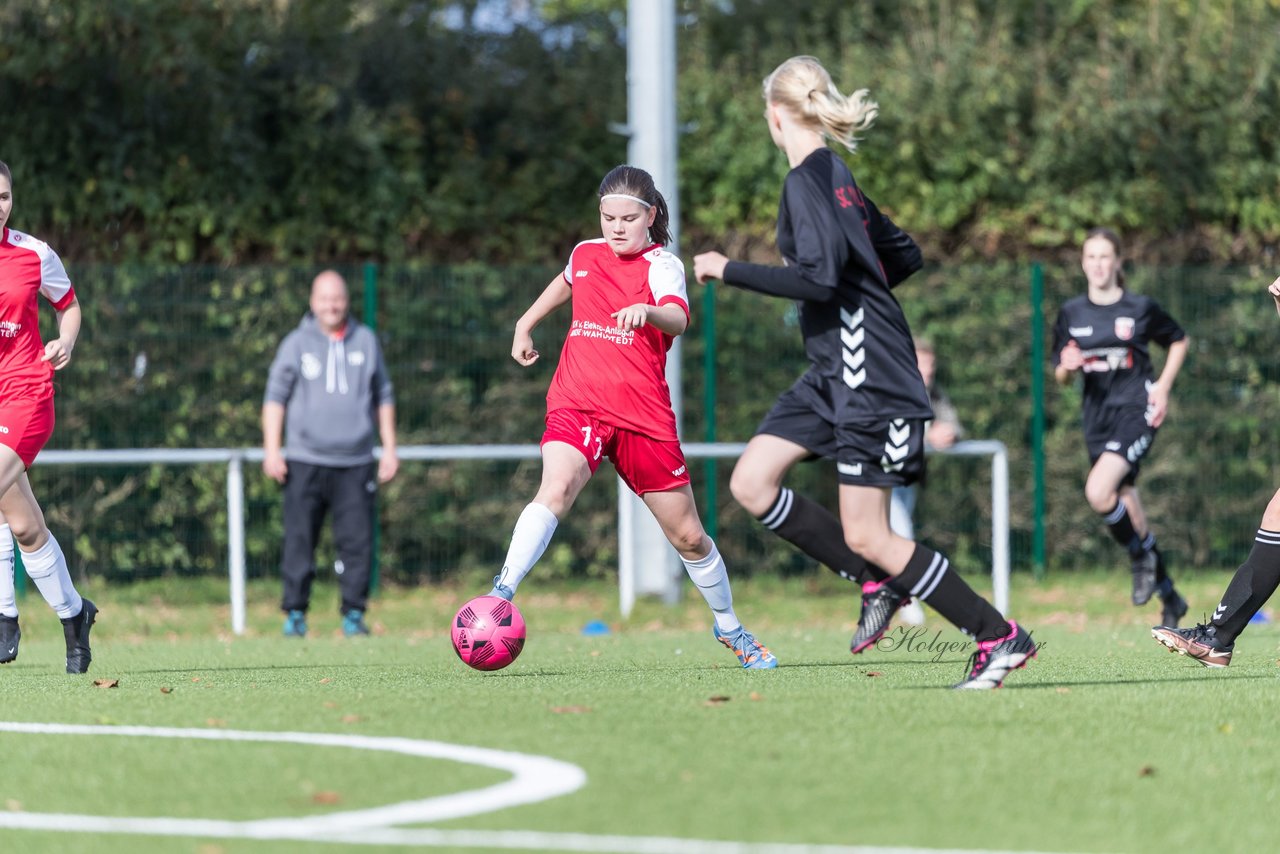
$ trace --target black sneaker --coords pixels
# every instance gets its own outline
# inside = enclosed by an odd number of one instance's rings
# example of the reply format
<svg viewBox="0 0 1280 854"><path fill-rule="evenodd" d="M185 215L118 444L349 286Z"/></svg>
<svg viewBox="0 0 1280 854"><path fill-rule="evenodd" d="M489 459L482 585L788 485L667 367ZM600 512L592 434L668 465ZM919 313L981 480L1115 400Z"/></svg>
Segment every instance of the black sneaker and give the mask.
<svg viewBox="0 0 1280 854"><path fill-rule="evenodd" d="M1181 629L1158 626L1152 628L1152 637L1173 652L1191 657L1206 667L1215 668L1224 668L1229 665L1235 644L1223 644L1216 638L1216 627L1211 625L1197 624L1197 626Z"/></svg>
<svg viewBox="0 0 1280 854"><path fill-rule="evenodd" d="M1005 678L1011 671L1025 667L1026 663L1037 655L1036 646L1030 635L1014 621L1010 620L1011 633L1003 638L977 642L977 649L971 657L966 678L952 687L956 689L987 690L1001 687Z"/></svg>
<svg viewBox="0 0 1280 854"><path fill-rule="evenodd" d="M1174 588L1170 580L1166 578L1160 585L1160 596L1162 603L1161 625L1170 628L1176 628L1181 618L1185 616L1188 610L1187 602Z"/></svg>
<svg viewBox="0 0 1280 854"><path fill-rule="evenodd" d="M19 627L18 618L0 615L0 664L7 664L17 659L19 642L21 633Z"/></svg>
<svg viewBox="0 0 1280 854"><path fill-rule="evenodd" d="M1156 590L1157 565L1159 558L1153 550L1144 552L1141 556L1133 558L1131 565L1132 581L1132 603L1136 606L1144 605L1151 599Z"/></svg>
<svg viewBox="0 0 1280 854"><path fill-rule="evenodd" d="M62 619L66 644L66 673L78 674L88 672L91 660L89 638L90 630L95 621L98 610L90 600L83 598L81 612L74 617Z"/></svg>
<svg viewBox="0 0 1280 854"><path fill-rule="evenodd" d="M850 650L852 654L859 654L877 642L885 634L895 613L908 599L892 588L887 581L863 583L861 598L861 609L856 631L851 641Z"/></svg>

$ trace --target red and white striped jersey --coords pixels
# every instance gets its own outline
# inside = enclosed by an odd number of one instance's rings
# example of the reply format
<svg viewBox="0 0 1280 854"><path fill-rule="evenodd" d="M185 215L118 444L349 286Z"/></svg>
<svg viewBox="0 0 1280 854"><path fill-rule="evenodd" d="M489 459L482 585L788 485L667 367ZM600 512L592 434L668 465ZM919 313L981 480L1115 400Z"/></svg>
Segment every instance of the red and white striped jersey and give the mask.
<svg viewBox="0 0 1280 854"><path fill-rule="evenodd" d="M74 289L58 256L46 243L24 233L5 228L0 239L0 396L41 397L52 394L52 363L42 361L44 348L39 329L38 295L43 295L60 312L75 299Z"/></svg>
<svg viewBox="0 0 1280 854"><path fill-rule="evenodd" d="M665 371L666 355L674 339L651 325L632 331L621 331L611 313L635 304L663 305L674 302L689 316L684 266L677 257L656 245L637 256L618 257L603 238L578 243L563 274L572 291L572 324L547 396L548 411L564 408L590 413L609 424L667 442L678 438Z"/></svg>

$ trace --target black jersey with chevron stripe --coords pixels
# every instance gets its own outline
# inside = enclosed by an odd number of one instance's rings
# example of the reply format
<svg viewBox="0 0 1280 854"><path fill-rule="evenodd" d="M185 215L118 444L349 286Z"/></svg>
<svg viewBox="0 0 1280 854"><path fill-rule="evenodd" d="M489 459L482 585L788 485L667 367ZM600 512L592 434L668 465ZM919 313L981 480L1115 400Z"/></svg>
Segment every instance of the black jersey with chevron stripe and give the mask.
<svg viewBox="0 0 1280 854"><path fill-rule="evenodd" d="M863 195L844 161L828 148L816 150L790 171L785 180L777 224L777 246L787 264L787 273L812 292L818 288L833 289L831 299L799 299L800 326L812 372L822 376L841 423L882 423L891 418L926 419L932 416L928 395L917 366L910 327L891 288L922 267L921 253L915 242ZM735 262L725 281L750 287L753 279L779 281L777 268Z"/></svg>

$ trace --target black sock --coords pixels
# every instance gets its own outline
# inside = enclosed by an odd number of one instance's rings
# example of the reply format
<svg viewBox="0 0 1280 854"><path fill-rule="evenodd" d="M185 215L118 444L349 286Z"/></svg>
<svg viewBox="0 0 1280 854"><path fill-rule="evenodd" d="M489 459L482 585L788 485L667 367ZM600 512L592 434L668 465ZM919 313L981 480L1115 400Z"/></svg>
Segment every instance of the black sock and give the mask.
<svg viewBox="0 0 1280 854"><path fill-rule="evenodd" d="M1249 555L1233 576L1210 624L1216 627L1218 640L1225 644L1231 644L1280 585L1280 532L1259 529Z"/></svg>
<svg viewBox="0 0 1280 854"><path fill-rule="evenodd" d="M851 550L846 543L841 523L830 511L813 501L784 487L771 507L760 519L764 525L814 559L842 577L860 583L885 579L887 574Z"/></svg>
<svg viewBox="0 0 1280 854"><path fill-rule="evenodd" d="M1111 536L1120 544L1127 549L1131 557L1140 557L1144 552L1142 540L1139 538L1123 501L1117 501L1116 507L1106 513L1101 514Z"/></svg>
<svg viewBox="0 0 1280 854"><path fill-rule="evenodd" d="M896 591L925 601L955 626L967 632L980 642L1009 636L1012 628L993 606L977 594L950 566L945 556L918 543L902 574L890 579L889 583Z"/></svg>

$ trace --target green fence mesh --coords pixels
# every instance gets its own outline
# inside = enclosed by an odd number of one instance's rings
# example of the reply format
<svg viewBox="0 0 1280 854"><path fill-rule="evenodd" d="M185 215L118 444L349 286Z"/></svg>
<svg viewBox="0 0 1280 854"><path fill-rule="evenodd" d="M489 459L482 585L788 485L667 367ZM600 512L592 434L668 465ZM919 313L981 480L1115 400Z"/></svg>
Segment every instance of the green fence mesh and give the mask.
<svg viewBox="0 0 1280 854"><path fill-rule="evenodd" d="M260 445L259 412L267 368L278 342L304 314L312 269L271 267L205 268L171 266L73 268L85 313L84 331L70 369L59 375L58 425L49 448L242 447ZM1140 486L1160 543L1176 564L1226 569L1241 561L1275 482L1277 394L1273 352L1280 325L1265 289L1266 271L1138 267L1129 274L1132 289L1154 296L1189 330L1190 355L1174 390L1171 414L1145 464ZM1047 365L1031 365L1032 324L1039 320L1047 337L1060 302L1084 288L1076 266L1045 267L1046 296L1038 314L1031 302L1028 264L994 264L926 270L896 289L917 334L928 335L939 353L939 378L955 401L969 437L1003 440L1010 452L1012 553L1014 570L1030 567L1035 528L1032 465L1033 370L1045 377L1045 536L1048 570L1119 565L1122 557L1082 498L1087 463L1079 423L1079 392L1054 385ZM509 358L512 324L557 270L465 266L345 268L357 317L371 303L396 389L401 444L535 443L540 435L546 390L569 318L565 308L534 334L542 360L522 369ZM78 571L121 580L165 574L222 573L227 567L224 466L37 466L31 480ZM510 527L538 483L538 462L482 461L438 463L408 462L380 497L381 577L410 582L494 568L501 559ZM745 441L776 395L804 368L794 306L725 287L716 290L715 342L707 340L701 288L690 289L694 321L683 340L684 434L689 441ZM935 458L917 513L918 535L948 552L963 570L985 570L990 561L990 462L973 458ZM766 532L733 502L727 487L731 461L693 465L703 517L715 515L719 543L735 573L816 572L811 563ZM538 573L577 576L609 575L616 568L615 484L606 465L562 527ZM279 489L252 466L246 469L246 539L250 575L275 573L280 531ZM791 485L835 506L834 473L826 462L799 466ZM707 401L707 363L715 364L715 401ZM707 472L715 473L715 507L708 506Z"/></svg>

